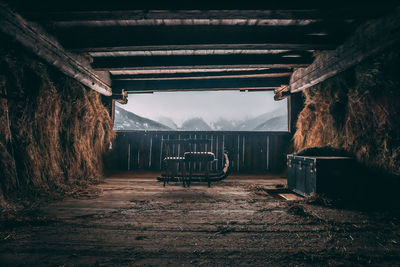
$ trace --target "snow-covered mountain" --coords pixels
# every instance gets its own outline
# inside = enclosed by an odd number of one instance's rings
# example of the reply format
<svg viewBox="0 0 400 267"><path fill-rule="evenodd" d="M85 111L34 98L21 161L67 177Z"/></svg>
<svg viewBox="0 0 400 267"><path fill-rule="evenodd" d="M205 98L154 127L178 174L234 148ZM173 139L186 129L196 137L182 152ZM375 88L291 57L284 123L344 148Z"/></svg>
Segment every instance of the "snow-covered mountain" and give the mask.
<svg viewBox="0 0 400 267"><path fill-rule="evenodd" d="M114 126L114 130L171 130L171 128L160 123L143 117L139 116L120 107L115 104L115 113Z"/></svg>
<svg viewBox="0 0 400 267"><path fill-rule="evenodd" d="M280 116L274 117L259 125L255 128L253 129L256 131L287 131L288 129L288 119L286 115L282 115Z"/></svg>
<svg viewBox="0 0 400 267"><path fill-rule="evenodd" d="M287 119L286 110L278 109L273 111L262 114L252 119L244 120L236 129L240 131L286 131L288 127L287 123ZM279 120L271 120L278 117L282 119ZM285 120L286 121L284 125L281 123Z"/></svg>
<svg viewBox="0 0 400 267"><path fill-rule="evenodd" d="M201 118L193 118L186 120L182 125L181 130L194 131L209 131L214 130Z"/></svg>
<svg viewBox="0 0 400 267"><path fill-rule="evenodd" d="M176 123L170 118L162 116L157 119L158 122L174 130L176 130L178 127Z"/></svg>
<svg viewBox="0 0 400 267"><path fill-rule="evenodd" d="M233 131L237 130L238 125L242 123L242 121L229 120L221 118L216 121L211 123L211 126L214 130L219 131Z"/></svg>
<svg viewBox="0 0 400 267"><path fill-rule="evenodd" d="M158 118L158 122L153 120L139 116L116 105L115 108L115 115L114 130L163 130L198 131L288 131L288 124L286 110L280 109L265 113L251 119L243 120L229 120L222 118L220 118L216 121L209 124L203 119L198 117L187 119L179 128L172 118L162 116Z"/></svg>

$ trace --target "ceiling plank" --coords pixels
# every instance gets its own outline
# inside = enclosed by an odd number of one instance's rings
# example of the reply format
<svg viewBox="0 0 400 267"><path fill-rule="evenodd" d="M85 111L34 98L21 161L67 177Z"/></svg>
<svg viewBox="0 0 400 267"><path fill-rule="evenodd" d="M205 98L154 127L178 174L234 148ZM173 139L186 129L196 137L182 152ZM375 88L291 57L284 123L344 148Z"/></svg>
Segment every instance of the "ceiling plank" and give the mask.
<svg viewBox="0 0 400 267"><path fill-rule="evenodd" d="M46 12L25 12L23 15L33 20L41 21L64 22L109 21L144 20L163 20L167 19L176 20L229 20L238 19L245 20L249 19L290 20L327 19L349 19L362 18L374 16L378 16L380 12L386 11L388 7L380 5L376 8L365 8L359 7L355 10L351 8L327 9L317 9L277 10L176 10L172 11L168 10L122 10L112 11L108 10L104 11Z"/></svg>
<svg viewBox="0 0 400 267"><path fill-rule="evenodd" d="M212 44L180 45L157 45L135 46L107 46L89 47L71 48L70 50L76 53L111 53L115 52L117 53L145 51L151 52L154 51L165 51L188 50L230 50L228 49L235 50L297 50L295 51L304 50L308 51L319 50L332 50L337 47L337 43L301 43L303 44L295 43L263 43L259 44L251 43L245 43L241 44Z"/></svg>
<svg viewBox="0 0 400 267"><path fill-rule="evenodd" d="M264 64L228 65L205 65L171 66L155 66L145 67L141 66L137 67L128 67L124 66L112 68L110 66L106 68L100 68L96 70L111 71L109 72L114 74L121 73L135 73L163 73L194 72L201 72L213 70L224 70L259 69L284 68L288 69L299 68L304 68L310 64L297 64L293 63L289 64L275 63Z"/></svg>
<svg viewBox="0 0 400 267"><path fill-rule="evenodd" d="M199 67L193 66L181 67L149 68L135 68L124 70L110 70L111 75L142 75L142 74L146 75L169 74L175 74L179 75L180 74L199 73L212 72L226 72L249 71L263 71L273 69L278 69L280 68L274 67L276 68L270 67L261 67L237 66L209 66ZM292 69L287 67L281 67L281 69L286 69L292 71Z"/></svg>
<svg viewBox="0 0 400 267"><path fill-rule="evenodd" d="M265 54L289 54L308 53L303 51L296 51L277 49L258 49L260 50L254 49L247 50L241 49L223 49L215 50L209 49L197 50L183 49L179 50L165 49L167 50L150 51L146 50L136 51L124 51L102 52L89 52L89 55L93 57L106 57L129 56L172 56L177 55L177 56L200 55L221 55L244 54L256 54L260 55Z"/></svg>
<svg viewBox="0 0 400 267"><path fill-rule="evenodd" d="M379 8L382 4L381 2L371 1L358 1L338 0L334 1L308 0L301 1L295 0L273 1L261 1L257 0L237 1L232 1L228 2L224 1L207 0L199 1L185 1L177 0L161 1L157 0L137 1L116 0L110 1L86 0L85 1L79 0L60 1L48 0L37 1L25 0L3 0L11 3L22 10L29 11L45 11L49 12L70 11L85 11L96 10L100 11L111 10L128 10L132 9L149 10L203 10L207 9L222 10L230 9L231 10L284 10L303 9L319 9L324 10L328 9L339 10L343 8L348 8L364 10L373 7ZM385 4L391 5L397 2L394 0L386 0Z"/></svg>
<svg viewBox="0 0 400 267"><path fill-rule="evenodd" d="M157 91L180 90L204 90L208 89L212 90L225 89L235 89L239 90L245 88L262 89L278 87L289 82L289 77L284 77L272 78L234 78L220 79L216 78L204 79L178 80L116 80L112 82L113 90L117 91L122 89L125 91Z"/></svg>
<svg viewBox="0 0 400 267"><path fill-rule="evenodd" d="M201 72L179 73L169 73L147 74L134 74L122 75L124 74L116 75L112 75L112 80L122 80L145 79L182 79L186 78L190 79L197 78L203 78L218 77L220 78L236 76L236 77L241 76L253 77L256 75L261 75L264 77L283 77L291 75L291 69L268 69L266 70L261 70L239 71L221 71Z"/></svg>
<svg viewBox="0 0 400 267"><path fill-rule="evenodd" d="M50 21L46 21L40 22L58 28L68 27L87 26L93 27L116 26L168 26L191 25L244 25L255 26L253 25L262 26L303 26L320 22L320 19L258 19L254 18L248 19L207 19L199 19L194 19L120 19L98 20L94 20ZM346 20L347 23L352 23L353 19ZM335 22L342 22L342 20L338 20Z"/></svg>
<svg viewBox="0 0 400 267"><path fill-rule="evenodd" d="M18 14L14 12L1 2L0 3L0 30L7 35L14 39L39 57L55 67L68 76L77 80L86 86L100 93L108 96L112 94L111 89L103 75L102 79L90 66L89 63L64 50L58 42L53 37L49 35L38 26L32 23L28 22Z"/></svg>
<svg viewBox="0 0 400 267"><path fill-rule="evenodd" d="M67 29L61 28L56 28L52 32L67 49L76 49L106 47L143 46L175 46L198 45L221 45L240 44L274 44L274 49L279 49L279 44L314 44L314 46L323 45L337 45L343 42L352 29L352 27L334 27L327 29L323 27L271 26L266 27L254 26L211 26L134 26L122 27L118 26L106 27L71 27Z"/></svg>
<svg viewBox="0 0 400 267"><path fill-rule="evenodd" d="M234 65L252 65L250 66L259 65L283 65L287 67L291 67L306 66L312 62L312 56L308 55L301 55L300 53L299 57L286 57L279 55L208 55L204 56L200 55L190 56L145 56L123 57L95 57L92 65L94 69L103 70L107 70L124 69L144 67L157 67L198 66L211 66Z"/></svg>

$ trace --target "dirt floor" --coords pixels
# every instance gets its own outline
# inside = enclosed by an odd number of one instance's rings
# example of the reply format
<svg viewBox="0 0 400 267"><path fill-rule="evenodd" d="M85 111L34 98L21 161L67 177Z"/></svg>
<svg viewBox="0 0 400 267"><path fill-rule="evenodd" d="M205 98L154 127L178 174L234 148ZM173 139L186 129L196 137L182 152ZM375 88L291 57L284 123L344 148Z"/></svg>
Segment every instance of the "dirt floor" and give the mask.
<svg viewBox="0 0 400 267"><path fill-rule="evenodd" d="M189 188L184 188L179 184L170 184L164 188L161 183L156 182L156 173L136 173L115 175L106 179L104 183L90 187L75 198L44 204L36 210L28 212L25 217L10 218L1 222L0 245L0 265L45 265L66 266L83 265L106 266L112 265L169 266L239 266L342 265L346 266L353 265L400 265L400 220L385 213L348 210L313 204L308 201L288 201L278 195L284 191L282 187L287 181L279 176L265 175L251 175L230 176L224 181L215 183L209 188L204 184L194 184Z"/></svg>

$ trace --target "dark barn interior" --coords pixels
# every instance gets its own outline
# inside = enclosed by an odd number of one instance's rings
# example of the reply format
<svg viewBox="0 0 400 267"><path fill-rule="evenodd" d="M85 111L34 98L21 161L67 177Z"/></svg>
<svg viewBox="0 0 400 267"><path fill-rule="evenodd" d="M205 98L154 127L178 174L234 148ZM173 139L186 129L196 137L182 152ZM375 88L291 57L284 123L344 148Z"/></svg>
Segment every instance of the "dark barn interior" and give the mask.
<svg viewBox="0 0 400 267"><path fill-rule="evenodd" d="M132 266L327 266L396 266L400 264L400 119L400 1L363 2L339 1L300 1L220 3L199 2L99 1L46 1L0 0L0 266ZM222 92L232 91L247 94L270 93L276 103L285 103L285 131L257 126L255 130L175 129L145 119L124 108L143 95ZM133 118L157 125L160 129L133 129L117 128ZM237 105L236 112L243 113L253 108ZM211 103L203 102L204 109L211 109Z"/></svg>

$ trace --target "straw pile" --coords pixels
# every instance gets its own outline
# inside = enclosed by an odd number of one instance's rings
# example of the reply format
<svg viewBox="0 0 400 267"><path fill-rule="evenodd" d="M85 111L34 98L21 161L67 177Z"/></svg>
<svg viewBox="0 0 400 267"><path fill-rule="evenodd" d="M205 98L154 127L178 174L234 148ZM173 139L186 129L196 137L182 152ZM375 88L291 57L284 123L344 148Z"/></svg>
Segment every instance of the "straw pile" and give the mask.
<svg viewBox="0 0 400 267"><path fill-rule="evenodd" d="M294 147L296 151L317 146L329 146L345 150L355 155L359 161L369 167L379 169L391 174L400 175L400 76L398 72L398 66L400 62L399 52L393 50L385 53L337 76L304 91L305 99L305 105L298 118L297 125L297 130L294 136Z"/></svg>
<svg viewBox="0 0 400 267"><path fill-rule="evenodd" d="M0 98L0 198L6 197L42 195L68 191L71 185L85 181L95 180L102 176L102 155L110 141L115 137L112 128L112 121L97 92L89 90L74 80L66 77L51 67L40 62L19 48L3 43L0 48L0 93L8 98Z"/></svg>

